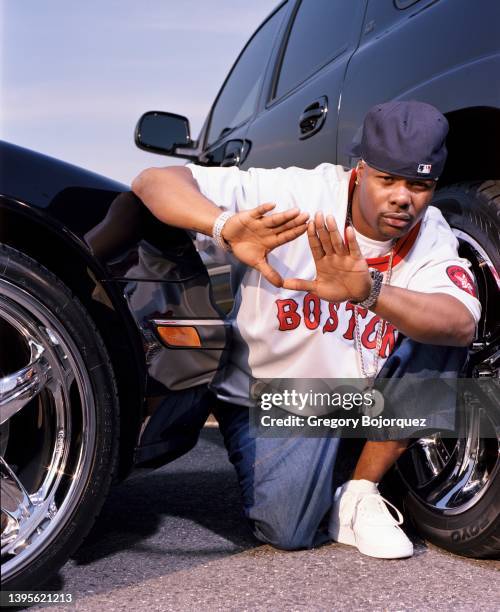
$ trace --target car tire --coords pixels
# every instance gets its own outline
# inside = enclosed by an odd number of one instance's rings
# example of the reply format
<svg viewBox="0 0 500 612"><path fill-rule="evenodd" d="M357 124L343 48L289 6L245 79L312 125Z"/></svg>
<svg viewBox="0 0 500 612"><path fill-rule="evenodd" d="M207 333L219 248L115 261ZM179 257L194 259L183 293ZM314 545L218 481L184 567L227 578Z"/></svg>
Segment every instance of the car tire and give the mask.
<svg viewBox="0 0 500 612"><path fill-rule="evenodd" d="M118 446L118 398L114 374L105 346L90 316L80 302L54 274L26 255L6 245L0 245L0 354L1 466L2 508L1 519L2 541L2 590L33 590L49 579L78 547L93 524L107 494L116 466Z"/></svg>
<svg viewBox="0 0 500 612"><path fill-rule="evenodd" d="M437 192L433 202L442 212L459 240L459 253L471 261L482 306L482 315L476 339L470 351L467 377L489 379L487 386L493 393L482 397L482 401L473 403L459 418L459 438L449 439L436 435L423 439L412 445L399 462L396 469L406 488L404 500L405 507L417 529L424 537L440 547L461 555L479 558L496 557L500 552L500 472L499 449L500 414L498 384L500 362L498 301L499 297L498 272L500 265L500 180L490 182L454 184Z"/></svg>

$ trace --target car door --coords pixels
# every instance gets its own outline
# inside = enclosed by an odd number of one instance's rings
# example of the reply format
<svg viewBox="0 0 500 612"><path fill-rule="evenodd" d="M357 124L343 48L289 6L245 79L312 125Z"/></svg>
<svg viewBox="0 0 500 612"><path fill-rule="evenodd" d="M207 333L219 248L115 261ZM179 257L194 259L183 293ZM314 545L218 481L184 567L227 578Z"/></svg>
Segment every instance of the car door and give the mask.
<svg viewBox="0 0 500 612"><path fill-rule="evenodd" d="M303 0L295 3L291 17L280 40L272 68L268 71L258 113L246 132L246 139L249 143L247 156L242 162L243 167L269 167L297 165L311 168L324 161L336 162L335 148L338 110L342 84L347 65L358 44L366 4L366 0Z"/></svg>

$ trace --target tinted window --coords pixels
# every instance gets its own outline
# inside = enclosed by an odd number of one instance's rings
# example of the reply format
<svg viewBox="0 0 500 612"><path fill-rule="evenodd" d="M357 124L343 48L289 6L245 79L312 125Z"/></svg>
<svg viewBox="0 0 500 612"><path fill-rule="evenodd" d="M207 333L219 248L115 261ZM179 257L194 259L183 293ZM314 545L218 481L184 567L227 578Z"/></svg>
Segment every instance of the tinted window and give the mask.
<svg viewBox="0 0 500 612"><path fill-rule="evenodd" d="M283 5L256 33L245 49L231 73L217 101L213 111L208 137L208 144L214 142L227 132L242 123L251 116L254 110L266 66L277 31L282 19L285 5Z"/></svg>
<svg viewBox="0 0 500 612"><path fill-rule="evenodd" d="M329 61L341 53L346 47L349 40L354 13L351 0L303 0L296 15L287 44L280 72L276 93L276 97L280 97L312 74Z"/></svg>

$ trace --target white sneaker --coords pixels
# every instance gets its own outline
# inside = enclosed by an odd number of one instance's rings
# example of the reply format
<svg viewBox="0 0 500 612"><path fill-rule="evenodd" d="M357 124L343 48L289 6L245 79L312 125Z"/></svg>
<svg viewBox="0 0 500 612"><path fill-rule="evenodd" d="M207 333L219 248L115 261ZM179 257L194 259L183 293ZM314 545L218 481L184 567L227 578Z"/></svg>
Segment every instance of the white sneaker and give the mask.
<svg viewBox="0 0 500 612"><path fill-rule="evenodd" d="M403 517L397 508L381 496L375 483L367 480L353 480L347 482L336 490L329 527L330 537L335 541L357 547L360 552L368 556L391 559L408 557L413 555L413 545L399 526L403 523ZM388 510L387 505L391 506L397 512L397 521Z"/></svg>

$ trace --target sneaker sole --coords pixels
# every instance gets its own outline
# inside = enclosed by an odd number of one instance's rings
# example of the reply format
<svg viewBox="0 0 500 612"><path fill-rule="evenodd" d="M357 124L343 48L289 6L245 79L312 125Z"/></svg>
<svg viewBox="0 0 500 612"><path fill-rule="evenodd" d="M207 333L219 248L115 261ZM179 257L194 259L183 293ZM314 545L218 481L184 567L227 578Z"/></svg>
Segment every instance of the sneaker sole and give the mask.
<svg viewBox="0 0 500 612"><path fill-rule="evenodd" d="M373 557L384 559L394 559L407 558L413 556L413 547L398 551L399 552L388 551L384 551L379 548L372 547L363 543L359 543L357 546L359 551L363 554L368 556Z"/></svg>
<svg viewBox="0 0 500 612"><path fill-rule="evenodd" d="M389 559L407 558L413 556L413 545L396 553L388 550L384 551L379 548L374 547L362 542L358 543L355 538L353 530L347 526L332 525L330 529L330 537L336 542L356 547L364 555L376 558Z"/></svg>

